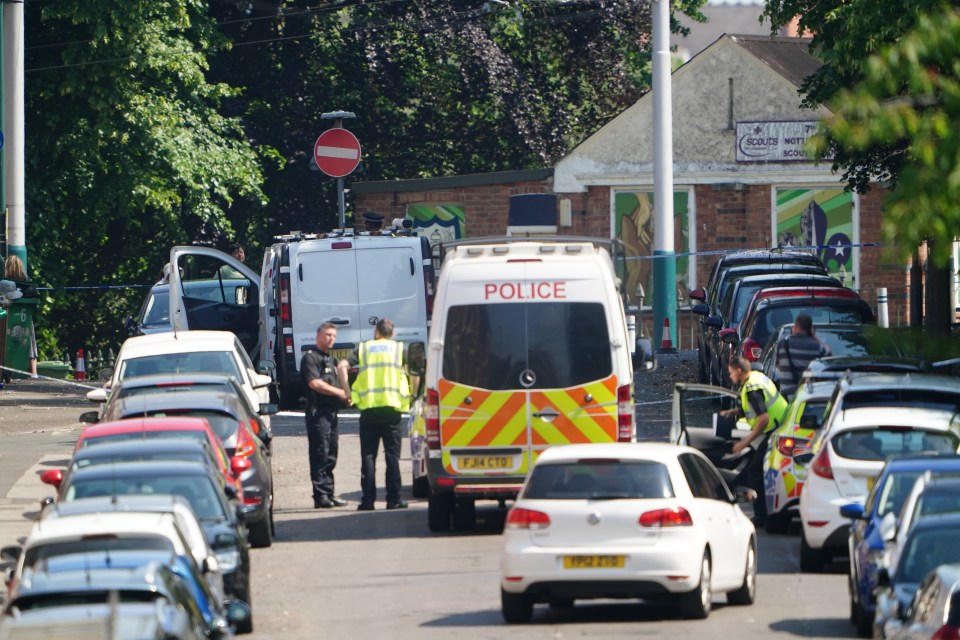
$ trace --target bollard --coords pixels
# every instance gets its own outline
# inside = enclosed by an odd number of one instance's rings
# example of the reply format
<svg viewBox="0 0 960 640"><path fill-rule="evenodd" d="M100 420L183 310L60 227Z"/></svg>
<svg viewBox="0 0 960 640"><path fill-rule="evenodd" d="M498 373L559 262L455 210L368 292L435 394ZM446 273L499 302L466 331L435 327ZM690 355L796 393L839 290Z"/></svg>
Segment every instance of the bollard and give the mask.
<svg viewBox="0 0 960 640"><path fill-rule="evenodd" d="M629 347L631 354L636 353L637 337L637 331L636 316L632 314L626 315L628 333Z"/></svg>
<svg viewBox="0 0 960 640"><path fill-rule="evenodd" d="M107 366L111 368L115 366L116 356L112 348L109 347L107 357Z"/></svg>
<svg viewBox="0 0 960 640"><path fill-rule="evenodd" d="M889 322L888 299L887 288L883 287L877 289L877 318L878 326L885 328L889 328Z"/></svg>

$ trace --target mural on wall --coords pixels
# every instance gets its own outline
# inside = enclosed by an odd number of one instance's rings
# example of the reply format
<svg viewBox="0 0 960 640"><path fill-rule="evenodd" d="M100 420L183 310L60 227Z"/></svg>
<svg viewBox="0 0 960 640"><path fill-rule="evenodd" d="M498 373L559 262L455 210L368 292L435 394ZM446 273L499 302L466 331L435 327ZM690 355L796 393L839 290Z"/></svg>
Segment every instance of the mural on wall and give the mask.
<svg viewBox="0 0 960 640"><path fill-rule="evenodd" d="M626 287L629 304L639 304L639 288L642 284L643 306L648 308L653 306L653 261L648 257L653 255L654 233L654 192L622 192L614 193L614 235L623 242L627 250L627 282ZM689 191L674 191L674 250L677 255L676 261L677 295L679 300L686 299L690 281L689 269L691 262L687 254L691 251L689 230L690 226Z"/></svg>
<svg viewBox="0 0 960 640"><path fill-rule="evenodd" d="M413 204L407 206L406 217L413 221L413 228L417 230L418 234L427 238L433 250L439 243L452 241L466 237L465 220L465 212L462 206L457 204Z"/></svg>
<svg viewBox="0 0 960 640"><path fill-rule="evenodd" d="M777 188L776 193L776 203L774 215L776 244L781 247L813 247L831 274L837 277L848 286L852 286L855 273L854 251L851 245L855 242L853 217L854 211L853 193L845 192L842 188Z"/></svg>

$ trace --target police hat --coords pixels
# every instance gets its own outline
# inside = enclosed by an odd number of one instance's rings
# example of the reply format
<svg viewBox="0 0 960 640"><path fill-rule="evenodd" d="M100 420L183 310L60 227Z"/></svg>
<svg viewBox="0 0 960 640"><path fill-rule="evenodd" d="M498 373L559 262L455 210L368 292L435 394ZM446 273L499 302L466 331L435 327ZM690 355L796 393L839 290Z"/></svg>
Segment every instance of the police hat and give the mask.
<svg viewBox="0 0 960 640"><path fill-rule="evenodd" d="M367 211L362 214L362 219L365 224L378 226L382 225L384 220L384 216L380 214L371 211Z"/></svg>

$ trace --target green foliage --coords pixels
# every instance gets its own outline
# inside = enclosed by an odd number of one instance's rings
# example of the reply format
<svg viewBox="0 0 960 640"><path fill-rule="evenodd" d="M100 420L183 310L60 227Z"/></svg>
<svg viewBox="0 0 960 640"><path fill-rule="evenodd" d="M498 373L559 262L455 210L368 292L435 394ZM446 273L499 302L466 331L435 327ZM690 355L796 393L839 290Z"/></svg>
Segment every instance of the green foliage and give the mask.
<svg viewBox="0 0 960 640"><path fill-rule="evenodd" d="M960 13L953 8L920 17L915 26L894 45L886 47L866 61L863 80L854 89L842 89L830 103L831 110L838 115L830 120L826 130L829 137L853 155L880 148L900 150L898 176L885 209L884 236L908 250L929 237L946 241L933 243L933 251L940 264L944 264L951 254L951 242L960 228L960 132L955 125L960 115Z"/></svg>

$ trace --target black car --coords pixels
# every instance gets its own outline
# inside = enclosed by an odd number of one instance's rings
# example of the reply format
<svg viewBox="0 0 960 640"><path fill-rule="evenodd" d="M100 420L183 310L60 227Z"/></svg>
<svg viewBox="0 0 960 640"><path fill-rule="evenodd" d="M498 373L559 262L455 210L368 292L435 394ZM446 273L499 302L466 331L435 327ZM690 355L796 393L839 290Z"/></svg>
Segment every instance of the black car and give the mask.
<svg viewBox="0 0 960 640"><path fill-rule="evenodd" d="M248 404L233 392L213 390L128 396L107 404L103 418L109 421L140 417L173 416L188 416L205 418L221 442L228 456L250 460L250 468L240 474L240 479L243 487L241 507L245 510L251 545L256 548L271 547L273 531L273 482L270 452L258 435L263 432L259 416L250 412Z"/></svg>
<svg viewBox="0 0 960 640"><path fill-rule="evenodd" d="M242 521L243 511L226 500L223 475L209 470L204 464L188 462L128 462L109 465L98 465L78 470L70 476L61 488L60 501L65 502L88 497L134 494L169 495L181 495L189 502L202 526L209 542L217 556L223 576L225 594L245 602L250 603L250 565L246 531Z"/></svg>
<svg viewBox="0 0 960 640"><path fill-rule="evenodd" d="M723 347L719 335L720 330L737 326L745 314L754 295L759 291L766 288L788 286L815 286L842 287L841 282L834 277L815 272L799 273L792 271L794 267L786 265L783 267L791 271L766 272L761 274L742 275L735 273L740 270L736 267L728 272L729 278L725 280L725 292L715 308L714 314L707 317L704 324L711 330L701 338L708 341L706 348L709 363L707 373L711 384L723 384L727 379L726 362L720 360ZM693 309L695 313L706 310L700 305Z"/></svg>

